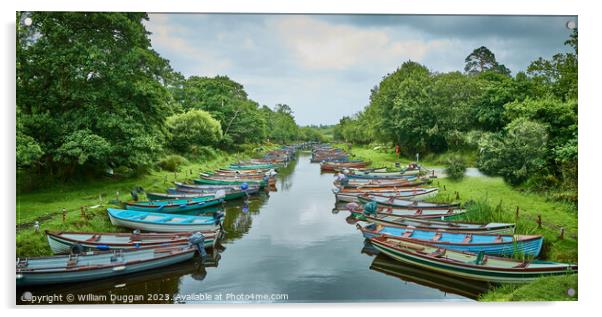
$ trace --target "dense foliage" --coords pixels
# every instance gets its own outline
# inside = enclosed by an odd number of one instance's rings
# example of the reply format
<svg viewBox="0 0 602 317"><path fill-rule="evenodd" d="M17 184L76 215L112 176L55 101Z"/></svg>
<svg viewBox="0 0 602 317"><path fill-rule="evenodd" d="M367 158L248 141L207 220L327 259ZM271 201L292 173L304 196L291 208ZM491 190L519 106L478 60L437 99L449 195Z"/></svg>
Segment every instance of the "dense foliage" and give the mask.
<svg viewBox="0 0 602 317"><path fill-rule="evenodd" d="M290 106L277 104L273 110L248 98L243 86L225 76L208 77L194 76L187 78L172 70L168 61L154 51L143 23L149 17L144 13L17 12L17 57L16 61L17 105L16 158L20 174L37 174L38 183L42 175L52 180L74 179L83 175L96 176L110 169L143 172L174 151L186 156L207 157L215 154L214 148L229 151L269 141L285 143L316 136L301 135Z"/></svg>
<svg viewBox="0 0 602 317"><path fill-rule="evenodd" d="M460 180L463 178L466 171L466 162L463 156L455 155L450 157L447 161L447 165L445 171L448 177L453 180Z"/></svg>
<svg viewBox="0 0 602 317"><path fill-rule="evenodd" d="M565 44L573 48L572 52L555 54L550 60L540 58L533 62L525 71L521 71L512 76L510 71L496 60L495 55L485 47L477 48L466 57L465 72L434 73L425 66L412 61L407 61L391 74L386 75L380 83L372 89L369 104L357 114L341 118L334 130L334 138L342 141L364 144L376 142L385 143L392 147L399 143L403 154L413 158L416 153L427 155L448 152L463 152L470 151L478 153L478 166L487 174L503 176L509 183L516 185L527 182L532 188L556 191L563 198L576 201L577 178L577 32L576 29Z"/></svg>
<svg viewBox="0 0 602 317"><path fill-rule="evenodd" d="M215 119L206 111L193 109L183 113L178 114L168 117L166 122L169 130L169 146L178 151L185 153L190 152L193 146L216 145L222 138L222 131L220 123Z"/></svg>

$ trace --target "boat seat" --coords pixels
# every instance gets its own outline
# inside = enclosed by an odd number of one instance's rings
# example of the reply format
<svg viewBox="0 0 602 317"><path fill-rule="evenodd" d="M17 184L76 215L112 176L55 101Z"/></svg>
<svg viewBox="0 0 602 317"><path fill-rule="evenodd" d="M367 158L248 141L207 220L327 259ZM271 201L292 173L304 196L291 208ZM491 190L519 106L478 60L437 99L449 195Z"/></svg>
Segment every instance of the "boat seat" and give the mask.
<svg viewBox="0 0 602 317"><path fill-rule="evenodd" d="M432 241L438 241L442 238L442 234L441 232L437 232L432 239Z"/></svg>
<svg viewBox="0 0 602 317"><path fill-rule="evenodd" d="M27 258L23 259L19 258L17 260L17 265L16 263L17 268L24 268L28 266L28 260Z"/></svg>
<svg viewBox="0 0 602 317"><path fill-rule="evenodd" d="M503 238L502 235L497 235L495 239L496 240L494 241L499 243L503 242Z"/></svg>
<svg viewBox="0 0 602 317"><path fill-rule="evenodd" d="M446 249L442 248L438 248L438 249L430 254L432 256L437 258L441 258L441 257L445 256L446 252Z"/></svg>
<svg viewBox="0 0 602 317"><path fill-rule="evenodd" d="M96 241L100 240L101 236L102 235L94 234L94 235L85 241L90 242L98 242Z"/></svg>
<svg viewBox="0 0 602 317"><path fill-rule="evenodd" d="M78 261L78 255L69 255L69 257L67 263L67 267L73 267L77 265Z"/></svg>
<svg viewBox="0 0 602 317"><path fill-rule="evenodd" d="M407 238L411 237L414 232L413 230L406 230L402 236L402 237Z"/></svg>
<svg viewBox="0 0 602 317"><path fill-rule="evenodd" d="M472 234L466 234L466 235L462 243L470 243L472 240Z"/></svg>
<svg viewBox="0 0 602 317"><path fill-rule="evenodd" d="M526 268L529 264L529 262L528 261L525 261L521 262L521 263L514 266L513 268Z"/></svg>
<svg viewBox="0 0 602 317"><path fill-rule="evenodd" d="M418 209L415 214L415 216L419 216L422 215L423 210L422 209Z"/></svg>

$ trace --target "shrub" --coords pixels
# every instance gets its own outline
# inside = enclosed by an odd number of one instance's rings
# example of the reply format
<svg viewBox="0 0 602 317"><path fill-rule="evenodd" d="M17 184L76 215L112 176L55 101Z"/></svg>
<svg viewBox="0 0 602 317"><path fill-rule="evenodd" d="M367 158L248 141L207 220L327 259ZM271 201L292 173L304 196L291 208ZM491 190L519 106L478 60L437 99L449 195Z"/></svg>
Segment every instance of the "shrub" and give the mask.
<svg viewBox="0 0 602 317"><path fill-rule="evenodd" d="M216 145L222 139L223 135L220 123L215 119L207 111L193 109L185 113L174 115L166 119L170 134L170 147L181 152L189 152L193 146L209 146Z"/></svg>
<svg viewBox="0 0 602 317"><path fill-rule="evenodd" d="M448 177L453 180L459 180L463 178L466 170L466 162L464 158L458 155L455 155L448 158L447 162L446 173Z"/></svg>
<svg viewBox="0 0 602 317"><path fill-rule="evenodd" d="M158 166L163 170L173 172L177 171L179 167L188 163L188 162L184 157L177 155L169 155L158 162Z"/></svg>

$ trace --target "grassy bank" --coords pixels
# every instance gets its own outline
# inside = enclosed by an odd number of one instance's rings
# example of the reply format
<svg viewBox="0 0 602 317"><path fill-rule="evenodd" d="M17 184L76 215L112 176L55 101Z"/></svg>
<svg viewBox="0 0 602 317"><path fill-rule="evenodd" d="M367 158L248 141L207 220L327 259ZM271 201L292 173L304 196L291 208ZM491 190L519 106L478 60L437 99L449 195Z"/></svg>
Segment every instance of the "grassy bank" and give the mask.
<svg viewBox="0 0 602 317"><path fill-rule="evenodd" d="M177 172L172 172L161 170L152 171L148 174L126 179L106 178L84 183L54 186L50 188L29 193L17 193L17 215L16 256L21 257L51 255L43 230L112 232L125 230L111 225L106 213L106 207L117 201L127 201L131 199L130 192L135 186L141 186L147 192L163 192L168 188L173 186L173 181L189 181L198 177L198 172L213 170L227 165L238 160L249 158L253 153L228 154L221 151L213 160L198 162L191 161L180 167ZM40 222L40 232L36 233L33 228L34 221ZM68 211L63 223L63 207ZM81 207L86 207L84 216L81 212ZM267 150L278 146L273 146Z"/></svg>
<svg viewBox="0 0 602 317"><path fill-rule="evenodd" d="M547 277L539 279L531 283L523 285L514 285L510 284L499 287L481 296L478 300L485 301L571 301L576 301L578 298L577 290L578 282L578 275L574 274L572 275ZM570 289L574 290L573 294L570 290Z"/></svg>
<svg viewBox="0 0 602 317"><path fill-rule="evenodd" d="M517 189L505 183L501 177L482 177L465 177L458 182L445 178L435 179L432 184L440 189L440 194L432 201L459 201L470 207L463 220L475 222L511 222L517 224L516 234L539 234L544 236L544 245L540 258L553 261L578 263L578 217L576 205L548 199L545 195ZM577 289L577 275L545 278L521 286L511 285L501 286L484 295L482 300L495 301L528 300L576 300L565 292L569 288ZM396 161L405 164L412 160L405 158L397 159L391 149L382 150L358 146L353 146L352 153L358 158L371 161L373 167L383 166L392 167ZM444 167L445 159L451 154L447 153L442 155L427 157L420 162L427 167ZM537 222L541 216L541 228ZM468 155L467 162L472 161ZM563 228L564 234L560 236Z"/></svg>

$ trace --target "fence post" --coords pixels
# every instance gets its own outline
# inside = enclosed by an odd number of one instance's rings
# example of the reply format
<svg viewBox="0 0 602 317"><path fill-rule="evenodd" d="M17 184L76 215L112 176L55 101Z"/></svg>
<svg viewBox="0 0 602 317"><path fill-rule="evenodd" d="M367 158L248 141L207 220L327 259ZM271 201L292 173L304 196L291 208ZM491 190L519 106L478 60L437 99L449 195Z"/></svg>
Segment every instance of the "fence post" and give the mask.
<svg viewBox="0 0 602 317"><path fill-rule="evenodd" d="M445 192L446 190L446 185L443 186L444 190Z"/></svg>
<svg viewBox="0 0 602 317"><path fill-rule="evenodd" d="M85 220L86 219L86 215L84 209L84 208L82 205L80 208L80 214L81 218Z"/></svg>
<svg viewBox="0 0 602 317"><path fill-rule="evenodd" d="M67 213L66 208L62 208L62 220L64 224L66 220L66 215Z"/></svg>
<svg viewBox="0 0 602 317"><path fill-rule="evenodd" d="M538 228L541 229L542 227L542 219L541 215L538 215L537 224L538 224Z"/></svg>
<svg viewBox="0 0 602 317"><path fill-rule="evenodd" d="M516 207L516 211L515 218L518 219L519 217L519 206Z"/></svg>
<svg viewBox="0 0 602 317"><path fill-rule="evenodd" d="M119 201L119 191L116 191L116 200Z"/></svg>
<svg viewBox="0 0 602 317"><path fill-rule="evenodd" d="M564 227L561 227L560 229L560 233L559 240L563 240L564 238L564 234L565 230Z"/></svg>
<svg viewBox="0 0 602 317"><path fill-rule="evenodd" d="M460 198L459 192L456 192L456 200L459 200Z"/></svg>

